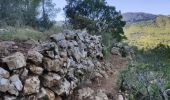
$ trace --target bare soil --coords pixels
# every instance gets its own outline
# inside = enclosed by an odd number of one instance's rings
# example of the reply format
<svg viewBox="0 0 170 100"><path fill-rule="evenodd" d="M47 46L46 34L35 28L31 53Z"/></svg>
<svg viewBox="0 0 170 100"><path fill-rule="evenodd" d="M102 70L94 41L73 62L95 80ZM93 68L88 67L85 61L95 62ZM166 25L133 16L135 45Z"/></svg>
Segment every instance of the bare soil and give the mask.
<svg viewBox="0 0 170 100"><path fill-rule="evenodd" d="M95 81L92 86L90 86L93 90L97 90L100 89L105 90L105 92L109 98L111 100L117 100L117 96L119 91L119 88L117 82L118 84L117 80L118 82L119 75L122 69L127 66L129 62L128 58L124 58L118 55L111 55L107 61L108 62L112 64L111 69L111 70L106 71L108 75L108 78L103 78L97 79L100 81Z"/></svg>

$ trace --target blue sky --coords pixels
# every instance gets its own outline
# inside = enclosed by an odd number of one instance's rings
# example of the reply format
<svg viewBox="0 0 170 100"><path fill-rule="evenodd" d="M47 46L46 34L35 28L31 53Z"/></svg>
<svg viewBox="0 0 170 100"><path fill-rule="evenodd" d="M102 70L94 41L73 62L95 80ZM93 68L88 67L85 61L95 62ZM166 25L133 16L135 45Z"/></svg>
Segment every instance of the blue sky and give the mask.
<svg viewBox="0 0 170 100"><path fill-rule="evenodd" d="M170 15L170 0L106 0L109 5L115 6L118 11L120 10L122 13L129 12L144 12L148 13L157 14ZM66 1L64 0L52 0L56 3L56 7L58 7L62 9L66 4ZM64 13L65 12L61 11L56 18L56 20L64 20Z"/></svg>

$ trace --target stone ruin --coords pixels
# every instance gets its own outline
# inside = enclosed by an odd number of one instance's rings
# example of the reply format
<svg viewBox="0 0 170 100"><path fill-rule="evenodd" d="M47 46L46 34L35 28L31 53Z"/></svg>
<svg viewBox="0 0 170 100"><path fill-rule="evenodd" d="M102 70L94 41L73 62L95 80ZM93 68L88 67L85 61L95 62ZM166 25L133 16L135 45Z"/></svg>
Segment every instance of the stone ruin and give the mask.
<svg viewBox="0 0 170 100"><path fill-rule="evenodd" d="M58 100L65 100L64 98L72 94L75 88L77 88L83 78L89 74L89 78L91 73L100 76L100 71L102 72L101 68L102 66L100 62L103 58L101 40L101 36L95 36L90 35L85 32L77 31L65 31L65 32L57 34L52 35L49 41L38 43L35 47L31 48L27 51L23 51L26 53L16 52L4 57L1 59L0 74L0 100ZM91 100L108 100L106 95L99 91L99 97L91 97ZM83 96L88 96L90 92L86 94L88 87L78 91L80 94L78 100L82 100ZM95 98L99 98L104 95L103 99L93 99ZM91 77L95 77L92 74ZM82 93L83 90L86 91ZM92 92L94 90L89 90Z"/></svg>

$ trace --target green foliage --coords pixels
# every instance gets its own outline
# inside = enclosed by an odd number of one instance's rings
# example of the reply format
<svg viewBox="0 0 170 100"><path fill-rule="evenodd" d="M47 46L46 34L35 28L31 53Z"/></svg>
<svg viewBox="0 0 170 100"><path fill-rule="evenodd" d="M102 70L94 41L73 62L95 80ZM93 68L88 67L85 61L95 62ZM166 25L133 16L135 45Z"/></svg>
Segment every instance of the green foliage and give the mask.
<svg viewBox="0 0 170 100"><path fill-rule="evenodd" d="M44 40L46 38L44 34L33 29L29 27L25 28L27 27L23 28L9 27L5 29L8 31L4 31L6 32L0 34L0 39L3 40L29 40L27 39L41 40L41 39Z"/></svg>
<svg viewBox="0 0 170 100"><path fill-rule="evenodd" d="M0 40L21 40L19 41L31 39L44 41L45 40L49 37L50 37L50 35L57 33L63 32L64 29L62 27L56 26L51 27L48 31L41 32L34 29L30 27L25 27L27 26L23 27L9 27L9 26L2 29L6 30L2 32L0 30Z"/></svg>
<svg viewBox="0 0 170 100"><path fill-rule="evenodd" d="M125 36L122 28L125 24L126 23L121 20L122 18L121 13L116 11L114 6L108 6L105 0L66 0L67 2L67 4L65 8L66 17L67 17L69 22L72 24L74 29L82 29L86 28L91 34L104 34L109 33L113 40L113 38L115 38L119 41L124 38L125 38Z"/></svg>
<svg viewBox="0 0 170 100"><path fill-rule="evenodd" d="M54 3L53 5L52 0L0 0L0 27L7 26L30 26L35 28L40 27L44 27L42 28L49 29L52 25L50 24L53 24L53 21L50 20L52 13L53 15L57 12L55 12ZM42 15L42 17L38 18L38 17ZM40 10L44 9L43 10L43 11ZM42 6L44 7L41 7ZM43 23L45 24L42 24Z"/></svg>
<svg viewBox="0 0 170 100"><path fill-rule="evenodd" d="M159 64L163 63L166 64L164 63L168 64L166 63L170 64L169 62L170 60L170 56L169 51L170 53L170 47L166 45L160 44L158 45L154 48L140 49L141 50L137 49L135 50L136 54L135 53L136 57L137 58L135 58L137 62L143 63L147 63L152 64L159 66Z"/></svg>
<svg viewBox="0 0 170 100"><path fill-rule="evenodd" d="M163 98L167 98L167 96L163 95L163 94L166 89L167 84L168 80L170 80L168 75L170 74L166 72L163 72L168 69L169 70L170 70L169 65L164 66L160 68L155 68L155 66L148 64L134 64L136 65L131 65L126 69L124 71L123 70L121 75L122 81L122 90L128 90L129 95L128 96L127 98L130 98L132 95L136 100L140 99L141 100L166 100Z"/></svg>
<svg viewBox="0 0 170 100"><path fill-rule="evenodd" d="M134 24L130 24L126 25L126 27L124 29L126 35L128 39L129 44L133 46L137 46L139 48L147 48L145 47L153 48L157 45L161 43L165 45L170 45L170 17L164 16L159 16L154 20L147 21L135 23Z"/></svg>
<svg viewBox="0 0 170 100"><path fill-rule="evenodd" d="M135 99L133 100L139 100L137 99L144 100L167 100L168 96L165 94L165 90L168 89L169 89L170 75L170 62L169 64L170 57L169 53L170 51L170 47L162 44L159 44L158 46L152 49L151 48L140 50L136 49L135 52L136 57L134 58L135 60L134 62L121 72L119 85L121 90L127 90L129 94L127 98L130 100L132 100L129 98L134 97Z"/></svg>

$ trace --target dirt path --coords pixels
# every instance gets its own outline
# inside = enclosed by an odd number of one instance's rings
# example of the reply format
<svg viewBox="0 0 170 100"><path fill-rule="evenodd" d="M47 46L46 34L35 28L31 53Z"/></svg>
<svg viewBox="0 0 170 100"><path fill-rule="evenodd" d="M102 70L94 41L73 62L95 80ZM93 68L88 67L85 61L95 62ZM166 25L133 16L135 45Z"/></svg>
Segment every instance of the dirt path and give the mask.
<svg viewBox="0 0 170 100"><path fill-rule="evenodd" d="M114 97L114 100L116 99L116 96L118 92L118 88L117 81L119 76L119 72L125 67L127 66L128 62L129 62L127 58L122 58L121 56L117 55L112 55L108 60L108 62L112 64L111 68L112 69L107 71L108 77L109 78L102 78L98 79L101 81L97 83L93 83L93 86L91 88L95 89L93 90L101 89L105 90L105 92L108 96L111 99L109 100L113 100Z"/></svg>

